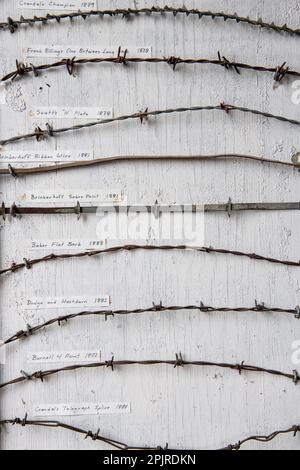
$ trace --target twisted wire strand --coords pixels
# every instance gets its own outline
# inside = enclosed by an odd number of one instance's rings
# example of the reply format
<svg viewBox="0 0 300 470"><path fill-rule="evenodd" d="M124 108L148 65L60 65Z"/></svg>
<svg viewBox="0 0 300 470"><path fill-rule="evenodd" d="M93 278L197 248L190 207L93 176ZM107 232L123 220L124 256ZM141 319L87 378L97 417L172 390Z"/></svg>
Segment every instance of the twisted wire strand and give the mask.
<svg viewBox="0 0 300 470"><path fill-rule="evenodd" d="M232 312L239 313L248 312L271 313L285 313L293 315L296 319L300 319L300 307L298 306L293 309L288 309L273 307L270 308L266 307L265 303L259 303L256 301L254 307L237 307L233 308L229 307L214 307L202 304L198 305L174 306L163 306L162 301L158 304L153 303L152 307L135 309L104 310L88 311L82 311L77 313L61 315L34 326L27 324L26 330L21 330L16 333L4 341L2 344L5 345L21 340L23 338L27 338L43 329L57 324L59 326L64 323L77 318L93 316L104 317L106 321L108 317L122 316L126 316L138 314L139 315L147 313L173 312L197 310L198 312L211 313L225 313Z"/></svg>
<svg viewBox="0 0 300 470"><path fill-rule="evenodd" d="M40 174L71 169L77 169L99 165L104 165L113 162L120 162L124 161L128 162L143 161L206 161L223 160L228 161L232 159L237 160L243 159L263 163L281 165L297 169L300 169L298 154L294 155L291 162L289 162L251 155L237 154L218 154L214 155L135 155L129 156L125 155L104 157L87 160L41 166L37 166L22 168L16 168L9 164L7 168L0 168L0 175L5 176L11 176L15 177L34 174Z"/></svg>
<svg viewBox="0 0 300 470"><path fill-rule="evenodd" d="M282 25L277 25L273 22L270 23L263 21L261 17L256 20L249 17L245 17L241 16L236 13L215 12L196 9L188 9L185 7L171 7L167 5L163 7L156 6L141 8L132 8L80 11L69 13L64 13L58 14L48 13L43 16L35 16L31 18L24 18L22 15L19 20L8 17L6 22L0 22L0 29L13 33L21 26L33 26L36 24L43 26L47 25L47 23L56 21L59 24L61 20L68 19L71 21L76 18L85 20L92 17L100 19L107 17L113 18L119 16L128 19L143 14L149 15L156 14L164 15L169 13L174 15L175 18L178 15L195 16L200 19L204 18L219 19L226 21L230 20L236 23L241 23L270 30L279 33L286 33L290 35L300 36L300 28L293 29L286 24Z"/></svg>
<svg viewBox="0 0 300 470"><path fill-rule="evenodd" d="M4 146L6 144L34 138L39 141L45 137L54 137L59 134L71 131L77 131L111 123L139 119L143 124L143 121L150 117L180 113L206 111L218 110L223 111L228 115L232 110L268 118L278 121L300 126L300 121L258 110L222 103L218 105L185 107L177 108L170 108L162 110L149 111L147 108L145 111L121 116L103 119L86 123L83 123L72 126L59 128L55 128L48 122L45 129L38 127L33 132L0 140L0 145Z"/></svg>
<svg viewBox="0 0 300 470"><path fill-rule="evenodd" d="M237 370L240 376L243 370L244 371L270 374L276 376L284 377L292 380L296 386L300 380L300 377L295 369L292 373L283 372L278 370L265 368L251 365L247 365L244 361L238 364L206 361L185 361L182 357L181 353L177 354L175 360L159 360L155 359L145 360L115 360L114 357L108 361L83 364L75 364L59 368L47 370L41 370L30 373L21 370L22 375L6 382L0 384L0 389L27 381L38 380L44 381L45 378L64 372L89 369L110 368L113 372L117 366L118 367L138 365L144 366L169 365L175 367L174 368L186 366L207 367L215 367L225 369Z"/></svg>
<svg viewBox="0 0 300 470"><path fill-rule="evenodd" d="M150 447L130 446L124 443L100 435L100 429L96 432L88 431L59 421L49 420L29 420L26 413L24 418L5 419L0 421L0 428L7 425L19 425L23 427L28 426L47 428L58 428L67 430L76 433L84 435L85 439L90 438L94 441L100 441L116 449L129 451L138 450L147 450L160 451L167 450L171 451L167 443L165 447L158 446L156 447ZM253 435L238 441L236 444L231 444L223 448L214 450L223 451L231 451L238 450L248 442L260 442L267 443L272 441L280 435L293 434L294 438L300 430L300 425L294 425L287 429L275 431L268 435Z"/></svg>
<svg viewBox="0 0 300 470"><path fill-rule="evenodd" d="M66 259L90 257L111 253L126 251L149 250L149 251L158 250L170 251L171 250L183 250L206 253L207 254L229 254L235 256L246 257L253 260L261 261L265 261L277 264L293 267L300 267L300 261L296 261L282 260L274 258L262 256L255 253L248 253L232 250L209 247L200 247L184 245L124 245L116 246L100 250L86 251L75 253L70 253L56 254L52 253L40 258L30 259L23 258L23 262L17 263L12 263L11 267L4 268L0 270L0 276L11 272L15 272L24 268L29 269L34 265L60 259Z"/></svg>
<svg viewBox="0 0 300 470"><path fill-rule="evenodd" d="M269 66L252 65L240 62L229 60L218 53L218 59L196 58L181 58L177 56L149 58L135 57L127 57L127 49L121 56L121 48L119 48L118 55L115 57L71 58L64 58L58 61L52 63L35 65L22 63L16 60L16 69L8 73L1 78L1 82L12 80L23 77L28 74L32 74L36 77L43 71L52 69L65 67L68 75L73 76L76 66L82 66L88 64L101 64L106 63L123 65L148 63L149 64L166 64L171 66L174 72L179 64L192 65L201 65L208 64L222 67L226 70L232 70L240 75L240 69L244 69L259 72L268 72L273 74L273 79L277 82L281 82L287 76L300 77L300 71L290 70L285 61L282 65L274 67Z"/></svg>

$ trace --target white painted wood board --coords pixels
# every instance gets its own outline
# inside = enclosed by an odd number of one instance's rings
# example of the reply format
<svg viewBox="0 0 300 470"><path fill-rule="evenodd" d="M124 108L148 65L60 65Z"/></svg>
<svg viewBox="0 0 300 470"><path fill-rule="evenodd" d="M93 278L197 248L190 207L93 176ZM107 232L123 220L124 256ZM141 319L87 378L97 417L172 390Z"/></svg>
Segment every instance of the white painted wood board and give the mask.
<svg viewBox="0 0 300 470"><path fill-rule="evenodd" d="M1 418L22 416L38 403L54 403L122 401L131 402L132 412L127 415L67 417L67 421L132 445L166 445L181 448L219 448L254 433L262 434L300 423L299 389L287 380L276 377L217 369L150 367L136 367L108 370L87 370L55 376L43 382L28 382L1 391ZM1 312L1 337L5 338L38 318L25 314L20 303L24 295L37 296L110 294L113 308L138 308L161 300L165 304L187 304L201 301L218 306L253 305L255 298L269 305L293 308L300 302L299 270L235 257L176 252L138 252L113 254L103 257L43 264L2 278L0 286ZM54 327L7 348L7 363L1 367L1 382L19 375L20 369L31 370L25 359L28 351L100 348L102 359L122 359L173 358L180 350L185 358L248 363L290 371L296 368L291 359L293 341L300 339L300 323L288 316L272 314L204 314L185 312L107 319L93 318L76 320L60 328ZM0 108L0 136L11 136L32 129L34 123L26 115L31 106L112 106L116 115L139 110L227 102L268 111L299 119L299 107L292 103L292 80L274 90L271 75L244 71L240 75L212 66L179 66L174 73L167 65L141 65L124 67L108 65L82 67L75 78L68 76L65 70L46 72L36 78L28 77L7 87L7 105ZM220 162L143 162L115 164L42 176L1 179L1 196L9 204L26 190L106 188L120 187L132 203L183 203L226 202L229 196L236 202L300 201L299 174L288 168L243 161ZM1 31L0 39L1 74L12 68L24 45L45 43L72 44L142 44L153 46L153 56L216 57L218 49L226 57L256 64L281 65L286 59L290 67L299 69L299 39L230 22L180 17L141 17L128 21L120 19L90 20L21 29L13 35ZM65 135L43 143L27 142L11 145L10 149L52 149L81 148L94 149L96 156L120 154L184 154L229 152L257 154L288 161L300 145L299 128L250 115L210 112L159 117L141 125L135 121ZM207 215L205 219L205 244L290 259L299 259L299 237L300 219L298 213L254 213L233 215L229 220L226 214ZM29 240L47 238L94 238L98 221L97 217L33 216L1 222L1 265L5 266L28 255ZM14 427L1 432L1 449L98 449L101 445L68 432ZM233 0L187 1L185 6L228 11L298 27L300 22L299 4L296 0L239 2ZM300 449L300 438L285 436L269 444L268 449ZM153 5L149 0L130 2L100 0L101 7ZM20 14L11 1L1 1L0 20ZM62 312L46 311L38 316L42 319ZM259 444L250 444L249 449L262 448Z"/></svg>

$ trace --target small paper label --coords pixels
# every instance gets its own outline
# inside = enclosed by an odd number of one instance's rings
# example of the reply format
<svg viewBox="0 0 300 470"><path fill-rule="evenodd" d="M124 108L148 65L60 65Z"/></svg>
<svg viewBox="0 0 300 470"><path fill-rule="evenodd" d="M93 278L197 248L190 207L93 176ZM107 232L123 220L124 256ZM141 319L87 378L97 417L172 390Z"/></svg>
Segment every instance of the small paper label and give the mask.
<svg viewBox="0 0 300 470"><path fill-rule="evenodd" d="M124 196L121 190L99 190L81 191L83 190L75 191L65 190L63 191L53 192L49 191L35 192L35 191L24 193L18 197L18 202L27 203L47 203L51 204L58 203L71 203L75 205L77 202L82 203L88 203L91 205L99 203L118 203L123 202Z"/></svg>
<svg viewBox="0 0 300 470"><path fill-rule="evenodd" d="M125 414L130 413L130 403L123 403L121 402L113 403L107 402L109 403L100 403L58 404L48 404L34 405L33 410L34 416L38 417L49 416L68 416L91 415L116 414Z"/></svg>
<svg viewBox="0 0 300 470"><path fill-rule="evenodd" d="M0 89L0 105L5 105L6 103L6 90L5 86L1 86Z"/></svg>
<svg viewBox="0 0 300 470"><path fill-rule="evenodd" d="M37 162L41 163L54 162L69 162L85 160L90 160L94 158L94 154L90 151L80 150L57 150L51 151L4 151L0 152L0 163L24 163Z"/></svg>
<svg viewBox="0 0 300 470"><path fill-rule="evenodd" d="M101 357L100 351L96 350L79 350L77 351L55 351L33 352L29 352L27 355L27 362L34 364L59 363L76 363L95 362L100 361Z"/></svg>
<svg viewBox="0 0 300 470"><path fill-rule="evenodd" d="M0 340L0 365L2 365L6 364L6 345L4 340Z"/></svg>
<svg viewBox="0 0 300 470"><path fill-rule="evenodd" d="M28 59L37 58L44 58L63 59L76 57L77 58L102 57L112 58L117 56L119 51L119 46L108 46L96 45L92 46L64 45L33 45L22 48L22 53L23 57ZM122 47L120 54L124 54L126 49L128 57L152 57L152 46L132 46L130 47Z"/></svg>
<svg viewBox="0 0 300 470"><path fill-rule="evenodd" d="M102 248L106 245L106 240L92 239L58 239L54 240L32 240L30 243L30 250L55 251L71 251L76 250L84 251L97 250Z"/></svg>
<svg viewBox="0 0 300 470"><path fill-rule="evenodd" d="M106 295L97 295L95 296L76 296L54 297L39 297L27 298L22 302L22 306L24 310L60 309L69 308L96 308L109 307L110 303L110 297Z"/></svg>
<svg viewBox="0 0 300 470"><path fill-rule="evenodd" d="M98 9L98 1L96 0L85 1L81 0L55 0L57 1L49 0L17 0L17 8L21 9L42 10L54 10L61 11L59 10L71 11L75 10L76 11L80 9Z"/></svg>
<svg viewBox="0 0 300 470"><path fill-rule="evenodd" d="M30 118L41 119L105 119L113 117L113 112L111 108L93 107L72 107L50 106L43 106L41 107L35 107L29 110L28 114Z"/></svg>

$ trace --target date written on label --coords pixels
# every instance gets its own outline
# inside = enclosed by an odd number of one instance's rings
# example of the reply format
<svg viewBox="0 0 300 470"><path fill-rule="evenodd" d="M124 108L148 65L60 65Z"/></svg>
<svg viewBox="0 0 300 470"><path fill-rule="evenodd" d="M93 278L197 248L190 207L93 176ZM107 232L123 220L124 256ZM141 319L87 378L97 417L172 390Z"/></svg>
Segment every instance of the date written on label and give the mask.
<svg viewBox="0 0 300 470"><path fill-rule="evenodd" d="M25 0L17 0L17 7L20 9L29 9L36 10L34 9L43 10L58 10L71 11L81 9L96 9L98 6L98 2L99 1L95 0L86 1L82 0Z"/></svg>
<svg viewBox="0 0 300 470"><path fill-rule="evenodd" d="M100 361L101 357L101 354L99 350L79 350L75 351L71 350L72 351L54 351L32 352L27 353L27 362L32 364L39 363L37 364L58 363L78 363L93 362Z"/></svg>
<svg viewBox="0 0 300 470"><path fill-rule="evenodd" d="M33 45L22 48L22 54L25 59L40 58L53 58L57 59L78 58L101 57L108 58L117 57L119 50L119 46L111 46L95 45L91 46L81 45ZM130 47L122 47L119 54L123 55L127 50L127 57L152 57L152 46L132 46Z"/></svg>
<svg viewBox="0 0 300 470"><path fill-rule="evenodd" d="M28 113L29 117L37 119L101 119L107 119L113 117L113 112L111 108L85 107L75 107L45 106L40 107L34 107L30 109Z"/></svg>
<svg viewBox="0 0 300 470"><path fill-rule="evenodd" d="M125 414L130 413L131 409L130 403L112 402L102 402L100 403L93 403L49 404L43 404L35 405L33 408L34 415L39 417L44 416L68 416L91 415L114 414Z"/></svg>
<svg viewBox="0 0 300 470"><path fill-rule="evenodd" d="M57 192L45 191L37 192L29 191L20 195L17 199L18 202L26 204L28 203L47 204L61 204L68 203L76 205L77 202L82 203L89 203L89 205L96 205L99 203L112 203L116 204L124 202L124 195L122 191L114 189L110 190L91 190L87 191L79 190L77 191L65 190Z"/></svg>
<svg viewBox="0 0 300 470"><path fill-rule="evenodd" d="M34 310L64 308L90 308L109 307L110 303L110 296L106 295L98 295L94 296L71 296L49 297L37 297L27 298L23 300L22 305L23 309L28 310Z"/></svg>
<svg viewBox="0 0 300 470"><path fill-rule="evenodd" d="M37 250L68 251L77 250L86 251L90 251L97 250L103 248L106 244L106 240L94 239L58 239L54 240L32 240L30 243L30 250Z"/></svg>

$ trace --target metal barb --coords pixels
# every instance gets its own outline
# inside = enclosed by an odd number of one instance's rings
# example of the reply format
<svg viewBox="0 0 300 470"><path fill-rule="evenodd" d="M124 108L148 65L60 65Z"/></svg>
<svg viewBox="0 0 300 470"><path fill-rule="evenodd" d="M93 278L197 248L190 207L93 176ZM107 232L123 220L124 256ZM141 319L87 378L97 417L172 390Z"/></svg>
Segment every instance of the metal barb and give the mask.
<svg viewBox="0 0 300 470"><path fill-rule="evenodd" d="M15 178L18 176L11 164L8 164L8 170L10 175Z"/></svg>

